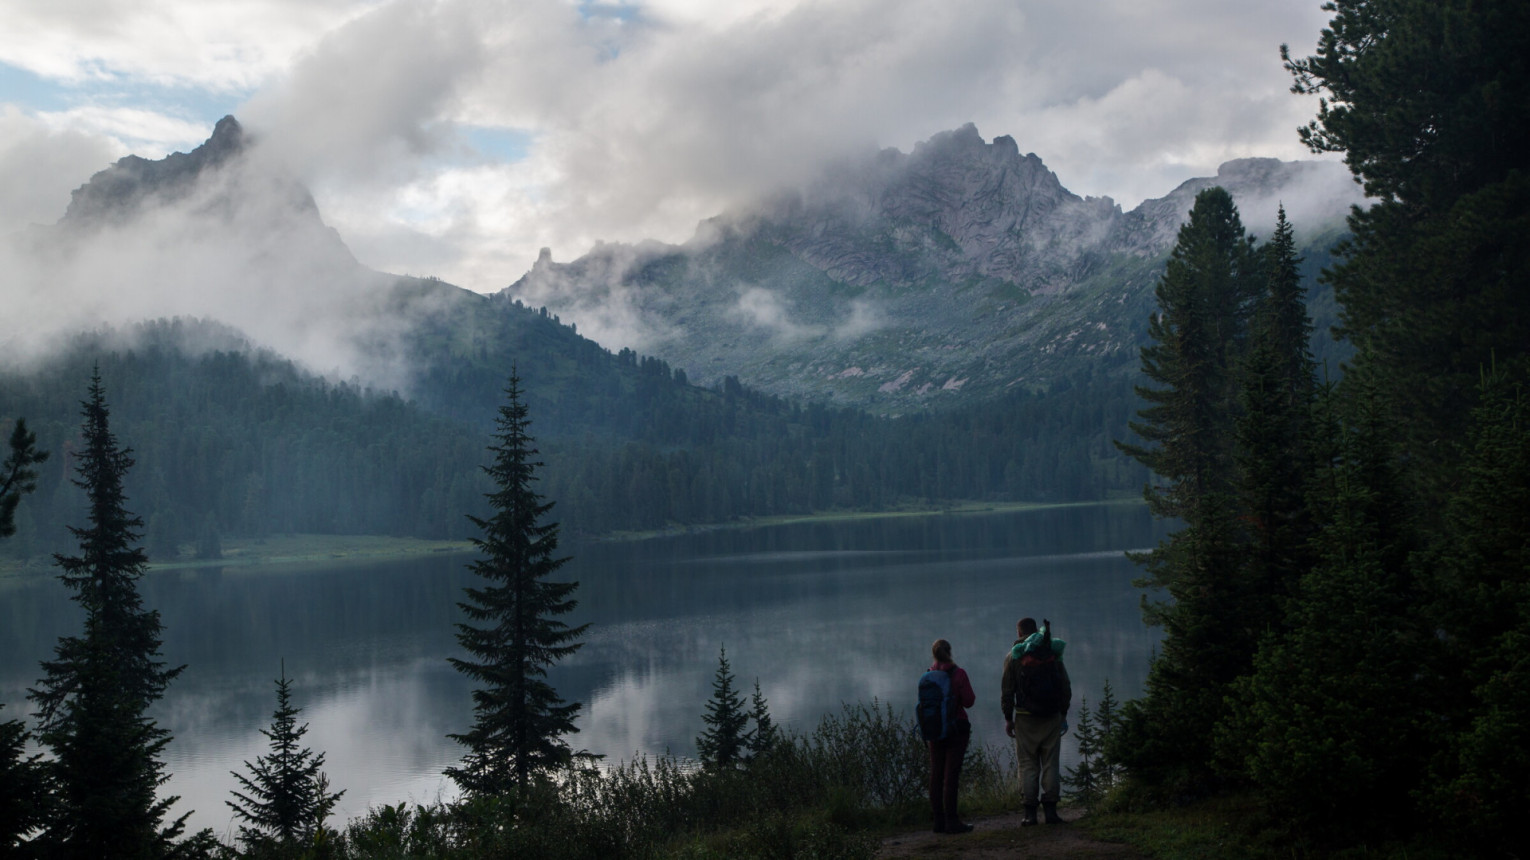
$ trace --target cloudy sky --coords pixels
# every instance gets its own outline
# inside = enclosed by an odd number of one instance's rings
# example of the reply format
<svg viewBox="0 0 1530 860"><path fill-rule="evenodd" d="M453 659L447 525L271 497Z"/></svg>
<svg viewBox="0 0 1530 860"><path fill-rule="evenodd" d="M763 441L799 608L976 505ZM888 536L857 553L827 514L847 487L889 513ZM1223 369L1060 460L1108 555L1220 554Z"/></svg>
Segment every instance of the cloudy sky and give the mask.
<svg viewBox="0 0 1530 860"><path fill-rule="evenodd" d="M697 221L772 187L809 178L828 159L874 146L902 148L971 120L986 138L1007 134L1042 159L1077 194L1109 195L1127 207L1240 156L1309 157L1293 132L1317 107L1311 99L1290 95L1277 47L1309 53L1327 17L1316 0L621 0L605 3L538 0L0 0L0 233L59 218L72 188L124 153L153 158L200 144L218 118L231 112L312 187L326 218L363 262L386 271L439 277L483 292L518 279L544 245L561 261L576 257L597 240L686 239Z"/></svg>

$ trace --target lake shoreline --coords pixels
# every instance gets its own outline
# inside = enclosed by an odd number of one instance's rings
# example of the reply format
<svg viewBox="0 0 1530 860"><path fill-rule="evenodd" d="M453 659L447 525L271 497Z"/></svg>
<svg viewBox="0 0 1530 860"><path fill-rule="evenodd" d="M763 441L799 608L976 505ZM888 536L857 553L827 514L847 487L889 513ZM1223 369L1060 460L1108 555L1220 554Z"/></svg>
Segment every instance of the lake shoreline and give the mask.
<svg viewBox="0 0 1530 860"><path fill-rule="evenodd" d="M213 567L260 567L354 561L389 561L429 555L467 553L474 550L471 541L442 541L382 536L293 534L227 542L222 558L150 562L149 573ZM1142 504L1140 497L1080 502L963 502L931 507L913 507L881 511L831 511L810 514L744 518L727 522L692 525L633 532L613 532L586 540L591 543L627 543L711 532L814 523L845 523L877 520L943 516L968 516L1062 509ZM11 560L0 562L0 581L27 579L55 574L55 566L35 558L23 562Z"/></svg>

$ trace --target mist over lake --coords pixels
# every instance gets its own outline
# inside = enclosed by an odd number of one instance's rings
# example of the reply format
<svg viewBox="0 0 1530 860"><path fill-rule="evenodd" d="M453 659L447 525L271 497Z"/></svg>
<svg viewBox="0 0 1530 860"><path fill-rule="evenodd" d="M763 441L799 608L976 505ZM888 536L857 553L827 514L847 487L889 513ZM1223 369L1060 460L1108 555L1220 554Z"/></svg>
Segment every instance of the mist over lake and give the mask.
<svg viewBox="0 0 1530 860"><path fill-rule="evenodd" d="M573 559L562 571L581 583L573 623L591 622L583 650L554 669L550 679L564 698L585 703L572 744L619 762L640 753L691 756L722 646L742 688L758 679L777 722L804 732L843 703L879 700L907 709L935 637L952 640L955 659L970 671L979 700L972 713L978 742L998 745L1004 739L998 704L999 666L1020 615L1050 618L1064 640L1076 697L1094 700L1107 677L1121 699L1138 693L1158 634L1141 623L1135 567L1121 551L1153 545L1163 529L1139 505L1105 505L990 514L948 515L805 523L566 548ZM226 833L231 771L266 751L274 681L284 663L313 749L324 752L333 787L347 790L337 811L343 820L379 804L451 796L455 789L440 773L463 753L446 735L471 725L470 684L450 668L461 588L473 582L462 554L392 562L158 571L142 580L145 602L163 614L166 660L188 668L156 710L174 737L165 757L180 810L194 809L190 825ZM7 585L0 665L0 697L8 717L29 712L25 696L59 637L77 629L79 613L55 578Z"/></svg>

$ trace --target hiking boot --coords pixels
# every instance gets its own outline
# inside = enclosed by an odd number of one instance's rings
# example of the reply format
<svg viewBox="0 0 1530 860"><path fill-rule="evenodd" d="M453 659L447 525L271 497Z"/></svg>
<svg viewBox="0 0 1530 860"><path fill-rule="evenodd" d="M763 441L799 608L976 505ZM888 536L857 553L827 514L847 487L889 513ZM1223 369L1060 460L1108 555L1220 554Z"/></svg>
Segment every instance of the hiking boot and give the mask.
<svg viewBox="0 0 1530 860"><path fill-rule="evenodd" d="M1042 805L1046 824L1052 825L1064 823L1057 811L1057 805L1054 801L1053 803L1043 803Z"/></svg>
<svg viewBox="0 0 1530 860"><path fill-rule="evenodd" d="M950 834L965 834L973 831L974 827L972 824L962 822L958 820L953 823L949 823L945 829L945 833Z"/></svg>
<svg viewBox="0 0 1530 860"><path fill-rule="evenodd" d="M1037 805L1033 803L1029 803L1024 805L1024 817L1020 826L1032 826L1038 824L1037 813Z"/></svg>

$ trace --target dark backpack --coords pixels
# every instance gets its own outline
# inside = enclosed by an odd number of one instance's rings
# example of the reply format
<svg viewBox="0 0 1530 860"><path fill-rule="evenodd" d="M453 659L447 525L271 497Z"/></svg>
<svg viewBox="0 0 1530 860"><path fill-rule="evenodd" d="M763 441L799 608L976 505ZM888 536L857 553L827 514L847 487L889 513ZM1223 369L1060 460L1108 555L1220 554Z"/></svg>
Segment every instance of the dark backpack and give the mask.
<svg viewBox="0 0 1530 860"><path fill-rule="evenodd" d="M1061 676L1061 667L1052 648L1049 622L1044 621L1042 643L1023 654L1019 663L1017 691L1018 707L1037 717L1048 717L1060 712L1063 707L1063 686Z"/></svg>
<svg viewBox="0 0 1530 860"><path fill-rule="evenodd" d="M953 688L953 677L950 671L932 669L921 676L918 685L918 700L916 715L921 736L925 741L938 741L951 737L956 720L957 704Z"/></svg>

